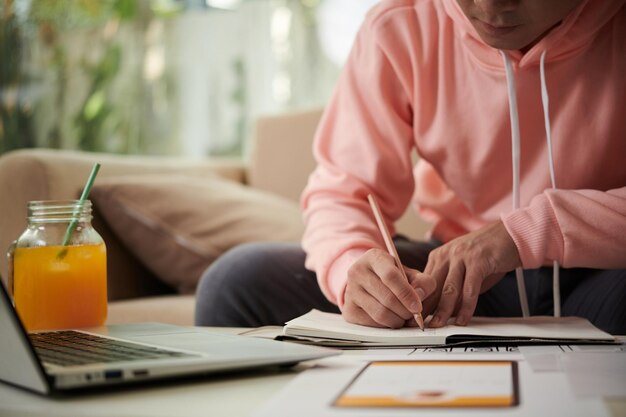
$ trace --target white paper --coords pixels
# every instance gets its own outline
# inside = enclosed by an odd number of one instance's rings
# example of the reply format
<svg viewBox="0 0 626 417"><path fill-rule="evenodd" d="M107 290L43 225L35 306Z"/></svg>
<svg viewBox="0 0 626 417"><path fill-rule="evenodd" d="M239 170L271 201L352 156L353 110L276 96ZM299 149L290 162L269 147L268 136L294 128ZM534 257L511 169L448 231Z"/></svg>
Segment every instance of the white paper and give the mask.
<svg viewBox="0 0 626 417"><path fill-rule="evenodd" d="M519 361L525 359L517 347L460 347L422 347L402 349L383 349L379 348L373 349L344 350L343 359L347 361L352 360L362 362L367 362L379 360L466 360L500 360Z"/></svg>
<svg viewBox="0 0 626 417"><path fill-rule="evenodd" d="M455 335L473 335L528 339L536 338L553 340L574 339L597 340L615 340L612 336L596 328L585 319L576 317L564 317L556 318L552 317L536 316L525 318L518 317L508 318L473 317L468 326L461 326L449 325L442 328L421 330L416 328L384 329L357 325L346 322L340 314L325 313L313 309L311 312L288 322L284 329L286 335L299 336L297 335L379 343L386 345L421 345L444 344L447 337Z"/></svg>
<svg viewBox="0 0 626 417"><path fill-rule="evenodd" d="M558 372L564 370L564 366L562 363L563 356L566 350L571 351L569 346L565 347L557 345L550 345L548 346L520 346L519 348L525 359L534 372Z"/></svg>
<svg viewBox="0 0 626 417"><path fill-rule="evenodd" d="M418 337L424 340L429 344L440 344L445 342L445 335L438 329L426 329L423 331L417 328L405 328L393 330L362 326L346 322L340 314L327 313L316 310L313 310L306 314L288 322L284 329L285 335L302 335L316 337L324 337L355 341L376 342L389 341L390 344L396 341L400 343L409 339L414 339Z"/></svg>
<svg viewBox="0 0 626 417"><path fill-rule="evenodd" d="M509 407L515 406L516 398L514 386L514 370L515 362L507 361L379 361L370 363L337 399L334 406L347 407L365 407L369 406L392 407L442 407L465 408L479 406Z"/></svg>
<svg viewBox="0 0 626 417"><path fill-rule="evenodd" d="M417 416L421 415L428 416L449 417L462 415L466 417L480 417L500 415L515 417L558 416L579 417L608 417L609 413L603 401L597 398L576 398L569 387L564 373L551 373L535 374L525 362L519 362L520 404L516 407L504 409L439 409L435 410L397 409L378 408L374 409L352 409L333 407L332 403L365 364L349 359L349 354L338 358L331 358L321 361L319 366L302 373L252 416L257 417L357 417L370 416L375 417Z"/></svg>
<svg viewBox="0 0 626 417"><path fill-rule="evenodd" d="M565 372L569 383L572 390L577 397L603 397L626 398L626 352L620 351L608 352L572 352L564 355L563 363Z"/></svg>

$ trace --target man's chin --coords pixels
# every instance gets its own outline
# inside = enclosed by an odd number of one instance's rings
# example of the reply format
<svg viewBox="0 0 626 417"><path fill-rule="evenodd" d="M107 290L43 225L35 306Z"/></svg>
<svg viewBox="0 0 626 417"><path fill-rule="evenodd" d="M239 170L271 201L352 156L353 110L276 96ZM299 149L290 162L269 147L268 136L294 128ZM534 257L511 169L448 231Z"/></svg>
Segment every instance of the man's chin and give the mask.
<svg viewBox="0 0 626 417"><path fill-rule="evenodd" d="M479 33L479 35L484 42L491 47L501 50L511 50L509 51L523 50L527 45L527 43L511 40L496 38L489 36L485 36Z"/></svg>

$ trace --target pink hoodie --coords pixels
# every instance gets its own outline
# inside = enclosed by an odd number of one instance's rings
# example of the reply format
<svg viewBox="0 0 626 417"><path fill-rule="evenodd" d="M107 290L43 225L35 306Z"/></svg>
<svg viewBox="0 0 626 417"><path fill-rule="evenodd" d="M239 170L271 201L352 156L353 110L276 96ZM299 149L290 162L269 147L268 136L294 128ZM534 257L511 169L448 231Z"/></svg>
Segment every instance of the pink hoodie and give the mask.
<svg viewBox="0 0 626 417"><path fill-rule="evenodd" d="M307 254L306 267L316 272L322 291L332 301L342 306L348 267L370 247L385 248L366 198L368 192L376 195L389 230L413 198L420 216L434 223L431 237L445 242L501 218L514 241L525 268L534 268L557 261L564 267L626 268L626 9L623 0L586 0L557 27L525 54L507 51L513 70L520 130L519 209L512 209L512 133L503 54L483 43L454 0L386 0L371 10L357 37L350 56L316 134L314 153L318 163L301 198L307 227L302 243ZM554 169L557 189L551 189L549 156L541 94L540 58L544 51ZM414 168L409 154L415 148L421 158Z"/></svg>

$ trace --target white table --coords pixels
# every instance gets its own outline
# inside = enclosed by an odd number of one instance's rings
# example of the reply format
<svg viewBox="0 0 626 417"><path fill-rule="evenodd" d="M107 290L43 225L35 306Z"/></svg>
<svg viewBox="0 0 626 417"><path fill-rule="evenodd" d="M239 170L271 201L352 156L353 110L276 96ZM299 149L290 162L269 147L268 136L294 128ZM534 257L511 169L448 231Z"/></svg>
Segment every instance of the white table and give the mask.
<svg viewBox="0 0 626 417"><path fill-rule="evenodd" d="M145 385L124 387L102 392L83 394L56 399L48 398L0 383L0 416L57 416L72 417L95 416L148 416L152 417L169 416L191 417L196 416L226 416L230 417L247 416L286 385L300 372L313 365L307 362L285 371L263 370L227 375L209 376L184 380L166 381ZM200 328L209 331L236 334L246 329L224 328Z"/></svg>
<svg viewBox="0 0 626 417"><path fill-rule="evenodd" d="M54 416L73 417L96 416L148 416L152 417L169 416L223 416L227 417L248 416L256 411L290 382L301 372L315 365L309 362L284 371L261 371L219 376L211 376L189 380L164 382L150 385L120 388L112 391L84 394L58 399L51 399L0 383L0 416ZM626 403L622 401L608 402L609 408L614 416L626 416ZM241 329L210 328L206 330L233 333L239 333ZM347 354L356 356L363 355L363 350Z"/></svg>
<svg viewBox="0 0 626 417"><path fill-rule="evenodd" d="M62 416L67 417L82 416L166 416L170 417L177 416L226 416L231 417L248 416L289 382L302 368L296 370L273 373L242 374L228 377L223 376L183 382L179 381L150 386L134 387L116 391L85 395L57 400L46 398L4 385L0 385L0 416Z"/></svg>

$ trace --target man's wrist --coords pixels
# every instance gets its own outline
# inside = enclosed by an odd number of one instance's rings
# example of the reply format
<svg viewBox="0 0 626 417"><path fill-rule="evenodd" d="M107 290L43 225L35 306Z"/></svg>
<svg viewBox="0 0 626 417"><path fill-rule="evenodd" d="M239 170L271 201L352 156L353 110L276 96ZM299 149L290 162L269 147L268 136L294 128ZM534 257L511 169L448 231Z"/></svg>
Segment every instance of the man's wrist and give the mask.
<svg viewBox="0 0 626 417"><path fill-rule="evenodd" d="M348 272L353 263L361 257L368 249L362 248L353 248L346 251L333 262L329 268L327 274L327 284L332 296L334 297L334 302L341 308L344 303L344 297L347 280Z"/></svg>

